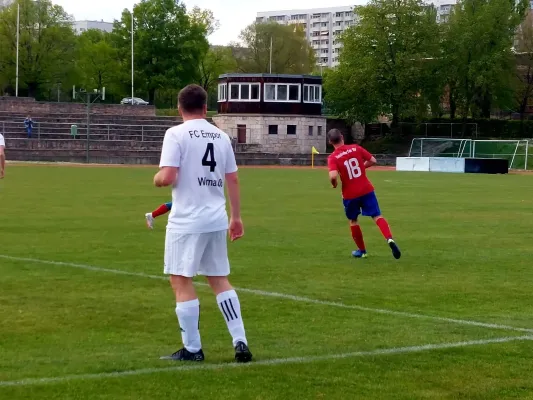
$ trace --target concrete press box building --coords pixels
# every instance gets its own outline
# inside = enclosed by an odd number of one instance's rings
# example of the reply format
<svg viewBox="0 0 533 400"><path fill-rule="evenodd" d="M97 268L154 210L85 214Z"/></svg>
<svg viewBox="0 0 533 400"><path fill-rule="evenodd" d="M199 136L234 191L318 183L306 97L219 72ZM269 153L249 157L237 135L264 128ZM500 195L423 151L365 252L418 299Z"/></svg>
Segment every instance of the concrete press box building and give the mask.
<svg viewBox="0 0 533 400"><path fill-rule="evenodd" d="M248 148L258 152L296 154L309 154L313 145L320 153L326 150L326 119L322 114L322 77L305 75L249 74L226 74L219 77L218 92L218 115L212 118L217 125L235 139L241 148Z"/></svg>

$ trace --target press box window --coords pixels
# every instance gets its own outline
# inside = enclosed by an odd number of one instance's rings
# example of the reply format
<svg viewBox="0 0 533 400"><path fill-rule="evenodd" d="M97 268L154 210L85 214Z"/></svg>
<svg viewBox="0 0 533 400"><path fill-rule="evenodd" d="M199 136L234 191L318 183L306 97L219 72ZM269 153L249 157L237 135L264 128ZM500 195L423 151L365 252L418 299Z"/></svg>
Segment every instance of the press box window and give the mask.
<svg viewBox="0 0 533 400"><path fill-rule="evenodd" d="M269 125L268 130L269 135L277 135L278 133L278 125Z"/></svg>
<svg viewBox="0 0 533 400"><path fill-rule="evenodd" d="M230 96L229 101L260 101L260 83L230 83Z"/></svg>
<svg viewBox="0 0 533 400"><path fill-rule="evenodd" d="M301 96L301 86L298 84L265 84L265 101L270 102L300 102Z"/></svg>

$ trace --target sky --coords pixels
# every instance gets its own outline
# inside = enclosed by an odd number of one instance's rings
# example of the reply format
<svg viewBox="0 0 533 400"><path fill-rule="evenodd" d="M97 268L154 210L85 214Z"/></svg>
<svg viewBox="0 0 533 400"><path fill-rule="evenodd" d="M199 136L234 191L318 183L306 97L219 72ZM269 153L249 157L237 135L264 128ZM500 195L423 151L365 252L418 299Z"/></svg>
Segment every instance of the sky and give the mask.
<svg viewBox="0 0 533 400"><path fill-rule="evenodd" d="M332 3L328 0L271 0L267 1L251 0L184 0L188 10L195 6L211 9L220 23L220 28L209 39L212 44L223 45L238 39L240 31L255 20L257 12L292 9L317 8L335 6L348 6L354 4L362 4L364 0L339 0ZM76 20L103 20L109 22L120 18L122 11L126 8L130 9L139 0L92 0L88 1L76 0L52 0L53 3L61 5L67 13L73 15Z"/></svg>

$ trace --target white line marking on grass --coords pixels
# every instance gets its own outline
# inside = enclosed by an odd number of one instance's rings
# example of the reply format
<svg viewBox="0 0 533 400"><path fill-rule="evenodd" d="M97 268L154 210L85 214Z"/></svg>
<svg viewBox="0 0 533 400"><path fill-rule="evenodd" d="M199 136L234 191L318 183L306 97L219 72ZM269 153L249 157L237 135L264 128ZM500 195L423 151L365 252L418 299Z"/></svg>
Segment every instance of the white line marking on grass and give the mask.
<svg viewBox="0 0 533 400"><path fill-rule="evenodd" d="M10 381L0 381L0 387L37 385L70 382L68 381L76 380L100 379L144 375L158 373L188 371L197 371L245 368L257 366L273 366L287 364L298 364L352 358L417 353L426 351L439 350L505 343L517 341L529 341L533 340L533 336L515 336L490 339L445 343L383 349L336 354L332 354L321 356L308 356L262 360L253 362L246 364L228 363L210 364L190 364L156 368L149 368L133 370L87 374L71 375L57 377L37 378L32 378Z"/></svg>
<svg viewBox="0 0 533 400"><path fill-rule="evenodd" d="M239 292L252 294L267 297L278 298L300 302L342 308L374 313L420 319L424 319L444 322L463 325L475 326L490 329L506 330L529 333L533 333L533 329L523 328L506 325L481 322L477 321L451 318L420 314L393 310L367 307L356 305L351 305L338 302L320 300L299 296L287 294L253 289L241 288L236 288ZM161 276L100 267L66 262L51 261L29 258L16 257L4 255L0 255L0 259L3 259L60 266L64 266L82 269L99 272L103 272L161 280L168 280L168 278ZM197 282L196 284L202 286L207 286L207 284Z"/></svg>

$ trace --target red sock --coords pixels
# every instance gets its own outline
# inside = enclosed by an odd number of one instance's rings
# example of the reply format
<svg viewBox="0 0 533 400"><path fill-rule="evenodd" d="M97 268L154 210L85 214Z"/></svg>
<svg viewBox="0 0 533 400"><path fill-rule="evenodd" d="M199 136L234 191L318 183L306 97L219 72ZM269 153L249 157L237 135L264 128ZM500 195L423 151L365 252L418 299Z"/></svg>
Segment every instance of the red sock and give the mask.
<svg viewBox="0 0 533 400"><path fill-rule="evenodd" d="M359 225L354 225L356 226L351 226L351 229L352 237L359 250L364 251L366 251L365 245L363 237L362 231Z"/></svg>
<svg viewBox="0 0 533 400"><path fill-rule="evenodd" d="M380 217L376 222L376 223L380 230L382 234L387 240L392 239L392 235L388 222L384 219L386 218Z"/></svg>
<svg viewBox="0 0 533 400"><path fill-rule="evenodd" d="M169 210L165 203L163 204L154 211L152 213L152 217L156 218L167 213Z"/></svg>

